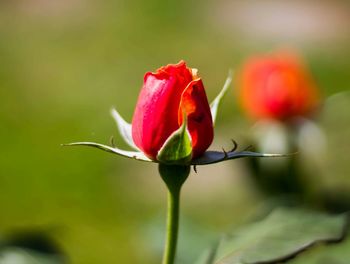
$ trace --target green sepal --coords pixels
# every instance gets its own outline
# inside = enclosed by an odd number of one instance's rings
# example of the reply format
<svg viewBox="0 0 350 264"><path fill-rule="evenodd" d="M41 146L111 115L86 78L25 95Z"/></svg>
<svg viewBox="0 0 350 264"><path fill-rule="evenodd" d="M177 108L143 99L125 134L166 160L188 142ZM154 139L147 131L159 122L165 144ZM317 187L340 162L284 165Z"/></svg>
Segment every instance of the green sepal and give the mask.
<svg viewBox="0 0 350 264"><path fill-rule="evenodd" d="M176 131L172 133L164 143L157 155L157 159L160 163L171 164L177 164L182 165L189 164L192 158L192 144L190 135L187 129L187 117L184 113L183 124Z"/></svg>
<svg viewBox="0 0 350 264"><path fill-rule="evenodd" d="M155 162L153 161L147 157L146 157L144 153L135 151L128 151L122 150L116 147L111 147L106 145L93 142L73 142L75 143L64 144L61 146L85 146L97 148L105 151L108 152L116 154L120 156L126 157L132 159L149 162Z"/></svg>
<svg viewBox="0 0 350 264"><path fill-rule="evenodd" d="M267 157L273 158L274 157L287 157L295 154L296 153L288 154L278 154L262 153L247 151L232 151L228 152L210 151L206 151L203 155L191 161L191 165L207 165L224 161L228 160L241 158L248 157L260 158Z"/></svg>
<svg viewBox="0 0 350 264"><path fill-rule="evenodd" d="M227 92L231 84L232 80L232 71L230 70L227 78L221 91L211 103L210 106L212 118L213 124L215 124L218 108L222 99Z"/></svg>
<svg viewBox="0 0 350 264"><path fill-rule="evenodd" d="M111 114L113 118L116 122L119 133L125 142L132 148L138 151L140 151L140 150L135 144L132 138L132 133L131 124L125 121L122 116L118 113L116 109L112 108L111 110Z"/></svg>

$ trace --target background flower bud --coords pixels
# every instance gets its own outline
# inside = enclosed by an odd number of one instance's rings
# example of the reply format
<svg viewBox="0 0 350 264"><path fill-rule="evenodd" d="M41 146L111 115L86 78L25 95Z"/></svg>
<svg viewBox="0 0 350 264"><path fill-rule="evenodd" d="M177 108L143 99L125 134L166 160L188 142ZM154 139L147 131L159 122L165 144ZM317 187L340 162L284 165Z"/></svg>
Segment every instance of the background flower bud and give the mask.
<svg viewBox="0 0 350 264"><path fill-rule="evenodd" d="M187 115L188 129L192 142L192 158L200 156L210 145L213 139L213 124L210 109L203 85L202 80L197 77L196 70L188 68L183 60L176 64L172 64L159 68L155 73L149 72L145 74L143 86L138 99L132 122L132 136L135 144L150 158L156 159L158 152L170 135L180 127L183 121L183 113Z"/></svg>
<svg viewBox="0 0 350 264"><path fill-rule="evenodd" d="M263 118L270 118L284 120L297 116L307 116L313 113L316 109L319 103L319 93L309 73L306 68L298 57L294 55L285 53L281 53L264 56L255 57L248 60L243 67L240 76L240 81L239 88L241 105L248 114L254 118L258 119Z"/></svg>

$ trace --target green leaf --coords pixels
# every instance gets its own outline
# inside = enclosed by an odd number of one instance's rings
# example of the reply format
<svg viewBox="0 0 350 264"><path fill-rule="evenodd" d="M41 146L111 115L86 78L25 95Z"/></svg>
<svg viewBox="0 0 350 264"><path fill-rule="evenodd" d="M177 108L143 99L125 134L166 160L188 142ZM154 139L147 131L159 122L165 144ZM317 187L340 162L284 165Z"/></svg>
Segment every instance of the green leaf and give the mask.
<svg viewBox="0 0 350 264"><path fill-rule="evenodd" d="M277 209L260 222L253 223L240 229L233 234L226 236L220 241L219 245L215 250L213 258L213 253L208 256L214 259L208 263L209 259L204 259L197 264L247 264L270 263L279 263L287 261L304 252L316 245L321 244L325 245L330 242L338 242L342 240L345 234L345 230L347 219L346 215L341 215L333 216L317 212L309 211L302 209Z"/></svg>
<svg viewBox="0 0 350 264"><path fill-rule="evenodd" d="M213 263L216 254L217 246L214 247L206 250L195 263L196 264L213 264L214 262Z"/></svg>
<svg viewBox="0 0 350 264"><path fill-rule="evenodd" d="M187 118L185 114L184 115L183 123L179 129L172 133L169 137L165 142L162 147L159 151L157 156L157 160L162 163L171 164L181 164L179 165L187 164L191 161L192 155L192 147L190 134L187 130Z"/></svg>
<svg viewBox="0 0 350 264"><path fill-rule="evenodd" d="M150 162L154 162L152 160L147 157L141 152L132 151L128 151L122 150L118 148L105 145L93 142L73 142L75 143L64 144L61 146L85 146L97 148L117 155L125 157L142 161Z"/></svg>
<svg viewBox="0 0 350 264"><path fill-rule="evenodd" d="M121 136L128 145L132 148L136 150L140 151L139 149L134 143L133 138L132 140L131 124L125 121L117 111L117 110L113 108L111 111L111 114L114 119L116 122L118 129L119 132Z"/></svg>
<svg viewBox="0 0 350 264"><path fill-rule="evenodd" d="M213 124L215 124L218 108L222 99L228 90L232 81L232 72L230 69L228 76L222 89L220 92L212 102L210 105Z"/></svg>
<svg viewBox="0 0 350 264"><path fill-rule="evenodd" d="M348 237L343 243L337 244L333 246L324 246L316 247L313 249L306 252L301 256L294 259L289 262L292 264L348 264L350 257L350 240Z"/></svg>

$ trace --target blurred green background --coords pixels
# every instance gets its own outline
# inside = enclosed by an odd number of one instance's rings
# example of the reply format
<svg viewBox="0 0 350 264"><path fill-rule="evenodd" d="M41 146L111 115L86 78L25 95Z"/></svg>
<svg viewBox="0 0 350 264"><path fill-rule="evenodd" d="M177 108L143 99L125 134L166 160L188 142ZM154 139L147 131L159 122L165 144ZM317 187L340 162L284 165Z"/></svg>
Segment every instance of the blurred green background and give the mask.
<svg viewBox="0 0 350 264"><path fill-rule="evenodd" d="M229 68L238 69L247 56L283 48L297 49L305 58L325 98L350 88L350 5L348 1L230 1L220 0L190 1L62 0L4 0L0 4L0 234L10 234L15 231L45 229L57 241L72 263L160 263L165 225L166 190L157 172L157 166L128 160L96 150L80 148L62 148L59 144L83 140L107 143L111 135L115 135L118 146L125 147L118 136L115 124L109 114L110 107L115 106L127 120L131 119L144 73L166 64L185 59L190 67L198 68L205 85L209 99L213 99L223 85ZM264 201L251 187L240 160L198 168L198 174L192 173L183 190L182 203L182 225L180 243L179 263L189 263L221 233L246 220ZM323 184L333 189L350 187L349 151L350 111L349 99L341 104L336 103L319 119L328 139L327 154L314 176L315 184ZM251 124L239 110L233 88L225 99L217 120L216 137L212 149L230 148L230 138L242 143Z"/></svg>

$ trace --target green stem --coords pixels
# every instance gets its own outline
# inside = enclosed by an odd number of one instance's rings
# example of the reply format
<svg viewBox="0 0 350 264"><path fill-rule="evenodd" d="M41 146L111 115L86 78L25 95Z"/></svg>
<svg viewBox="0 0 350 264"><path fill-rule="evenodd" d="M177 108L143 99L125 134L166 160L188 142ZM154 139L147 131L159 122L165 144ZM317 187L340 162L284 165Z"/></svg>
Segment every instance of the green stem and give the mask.
<svg viewBox="0 0 350 264"><path fill-rule="evenodd" d="M159 170L160 174L163 180L166 184L168 189L168 202L167 225L167 235L164 253L163 258L163 264L174 264L176 253L177 242L178 236L180 199L180 193L182 184L184 183L188 176L190 171L190 166L185 166L171 165L159 164Z"/></svg>
<svg viewBox="0 0 350 264"><path fill-rule="evenodd" d="M179 204L180 202L179 197L180 197L179 193L171 193L169 190L168 195L168 201L167 224L167 235L164 254L163 259L163 264L173 264L175 259L177 243L178 234L179 214Z"/></svg>

